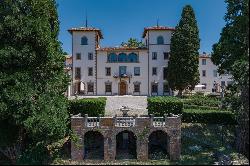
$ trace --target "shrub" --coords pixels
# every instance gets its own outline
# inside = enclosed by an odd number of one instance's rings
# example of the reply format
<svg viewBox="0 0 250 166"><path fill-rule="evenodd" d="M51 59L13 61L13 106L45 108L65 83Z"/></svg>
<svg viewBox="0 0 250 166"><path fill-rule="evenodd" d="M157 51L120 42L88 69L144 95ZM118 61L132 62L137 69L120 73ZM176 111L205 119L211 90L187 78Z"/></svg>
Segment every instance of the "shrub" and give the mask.
<svg viewBox="0 0 250 166"><path fill-rule="evenodd" d="M210 107L220 107L218 106L222 103L221 102L219 99L215 98L213 98L205 96L193 96L188 99L183 100L184 104L189 105L205 106Z"/></svg>
<svg viewBox="0 0 250 166"><path fill-rule="evenodd" d="M220 110L220 108L219 107L215 107L203 106L194 105L184 104L184 109L193 109L208 110Z"/></svg>
<svg viewBox="0 0 250 166"><path fill-rule="evenodd" d="M181 114L183 109L183 103L179 98L175 97L152 97L148 98L148 112L149 114L153 114L157 116L163 116L165 114L171 114L169 113L176 114Z"/></svg>
<svg viewBox="0 0 250 166"><path fill-rule="evenodd" d="M88 98L80 99L70 100L69 103L69 110L70 114L77 114L81 113L82 115L87 114L89 115L87 116L100 116L98 115L104 116L106 103L106 98L102 97L98 98Z"/></svg>
<svg viewBox="0 0 250 166"><path fill-rule="evenodd" d="M213 110L209 110L191 109L185 109L183 112L182 117L182 121L188 123L205 123L222 124L236 124L235 114L234 114L230 111Z"/></svg>

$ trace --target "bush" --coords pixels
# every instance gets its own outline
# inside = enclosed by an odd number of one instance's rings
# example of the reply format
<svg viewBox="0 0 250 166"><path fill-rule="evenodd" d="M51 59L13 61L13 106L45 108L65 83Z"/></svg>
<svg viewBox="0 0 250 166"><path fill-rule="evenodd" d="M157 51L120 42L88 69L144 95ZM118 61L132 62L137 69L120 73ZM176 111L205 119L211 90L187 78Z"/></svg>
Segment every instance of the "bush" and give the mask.
<svg viewBox="0 0 250 166"><path fill-rule="evenodd" d="M149 114L153 114L157 116L163 116L165 114L171 114L169 113L176 114L181 114L183 109L183 103L179 98L175 97L151 97L147 99L148 101L148 112Z"/></svg>
<svg viewBox="0 0 250 166"><path fill-rule="evenodd" d="M80 99L70 100L69 103L69 110L70 114L77 114L81 113L82 115L87 114L89 115L87 116L100 116L98 115L104 116L105 112L106 100L106 98L102 97L98 98L88 98Z"/></svg>
<svg viewBox="0 0 250 166"><path fill-rule="evenodd" d="M185 109L183 112L182 117L182 121L188 123L200 123L225 124L236 124L235 114L234 114L230 111L212 110L208 110L190 109Z"/></svg>
<svg viewBox="0 0 250 166"><path fill-rule="evenodd" d="M205 96L199 96L195 95L197 96L193 96L188 99L183 100L184 104L189 105L205 106L210 107L220 107L218 106L222 103L221 102L219 99L215 98L213 98Z"/></svg>
<svg viewBox="0 0 250 166"><path fill-rule="evenodd" d="M193 109L208 110L220 110L220 108L218 107L214 107L204 106L192 105L184 104L184 109Z"/></svg>

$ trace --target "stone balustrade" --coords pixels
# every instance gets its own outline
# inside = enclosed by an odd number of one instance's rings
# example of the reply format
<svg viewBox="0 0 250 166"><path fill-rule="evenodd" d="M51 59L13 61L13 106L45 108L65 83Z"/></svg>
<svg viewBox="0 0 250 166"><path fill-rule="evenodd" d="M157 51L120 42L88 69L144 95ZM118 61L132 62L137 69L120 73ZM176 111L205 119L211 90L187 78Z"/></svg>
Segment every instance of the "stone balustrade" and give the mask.
<svg viewBox="0 0 250 166"><path fill-rule="evenodd" d="M73 160L84 160L84 136L87 132L92 131L97 131L103 135L104 139L104 160L114 160L116 155L116 137L120 132L127 131L133 132L137 139L137 160L148 160L148 141L150 135L155 131L161 131L165 132L168 136L168 143L167 147L169 156L171 160L176 160L180 158L181 146L181 117L176 115L160 117L154 117L153 115L147 116L142 116L120 117L116 116L112 117L88 117L88 115L80 116L82 115L76 115L71 117L71 128L76 134L79 138L77 142L71 142L71 156Z"/></svg>

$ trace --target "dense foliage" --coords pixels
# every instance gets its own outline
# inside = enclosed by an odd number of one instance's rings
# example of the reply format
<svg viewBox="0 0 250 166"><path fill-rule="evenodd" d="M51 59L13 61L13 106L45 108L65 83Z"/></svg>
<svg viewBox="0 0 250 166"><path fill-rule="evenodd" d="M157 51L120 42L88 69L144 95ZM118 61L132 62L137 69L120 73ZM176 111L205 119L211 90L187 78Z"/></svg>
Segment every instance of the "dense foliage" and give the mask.
<svg viewBox="0 0 250 166"><path fill-rule="evenodd" d="M183 100L183 101L185 105L190 105L209 107L219 107L221 103L221 101L220 100L216 98L212 98L207 96L192 96L188 98Z"/></svg>
<svg viewBox="0 0 250 166"><path fill-rule="evenodd" d="M64 73L64 58L58 38L59 24L55 0L44 0L40 1L34 0L1 0L0 11L0 121L8 121L8 123L19 127L19 142L24 145L22 147L31 152L34 148L36 153L40 149L42 154L48 154L47 146L60 139L65 136L68 123L67 102L63 94L67 90L68 79ZM0 136L5 135L2 132ZM41 161L44 158L40 157Z"/></svg>
<svg viewBox="0 0 250 166"><path fill-rule="evenodd" d="M224 18L226 22L226 26L222 29L221 36L218 43L214 44L213 47L212 59L213 63L219 66L219 72L222 73L226 71L230 72L233 76L235 83L236 90L232 97L233 99L239 97L240 99L238 105L232 99L234 107L236 105L240 106L235 111L237 114L237 119L239 126L237 130L237 139L236 143L238 151L249 155L249 91L249 0L226 0L227 6L227 12Z"/></svg>
<svg viewBox="0 0 250 166"><path fill-rule="evenodd" d="M140 42L135 38L131 38L127 41L129 42L122 42L121 46L126 47L141 47L139 48L145 47L145 45L141 40Z"/></svg>
<svg viewBox="0 0 250 166"><path fill-rule="evenodd" d="M100 115L103 116L104 116L106 103L106 98L101 97L99 98L91 98L77 99L69 101L70 102L69 106L69 110L70 114L71 114L75 115L81 113L82 117L83 116L86 114L88 114L88 116L96 117Z"/></svg>
<svg viewBox="0 0 250 166"><path fill-rule="evenodd" d="M157 116L164 116L164 114L168 114L169 115L170 113L175 114L181 114L183 110L183 103L179 98L173 97L151 97L147 99L148 103L148 108L147 106L148 112L148 114L153 114Z"/></svg>
<svg viewBox="0 0 250 166"><path fill-rule="evenodd" d="M235 117L235 115L230 111L213 110L195 109L184 109L182 116L182 120L183 122L192 123L200 123L217 124L236 124Z"/></svg>
<svg viewBox="0 0 250 166"><path fill-rule="evenodd" d="M179 95L182 95L183 90L188 89L194 89L194 86L199 83L199 73L198 69L199 63L199 52L200 45L199 32L196 19L195 14L191 6L187 4L183 9L180 22L176 27L176 29L171 39L170 52L170 58L168 64L167 79L172 90L179 90Z"/></svg>

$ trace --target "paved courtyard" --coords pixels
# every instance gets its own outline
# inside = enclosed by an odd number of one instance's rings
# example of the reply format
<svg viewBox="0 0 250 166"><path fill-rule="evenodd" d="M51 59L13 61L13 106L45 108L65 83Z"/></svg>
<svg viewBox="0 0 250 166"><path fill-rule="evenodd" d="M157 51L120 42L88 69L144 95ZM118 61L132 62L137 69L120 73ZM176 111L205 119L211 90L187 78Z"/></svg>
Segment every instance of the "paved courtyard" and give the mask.
<svg viewBox="0 0 250 166"><path fill-rule="evenodd" d="M122 115L122 113L119 109L123 106L127 106L132 110L128 112L128 115L146 115L148 114L147 107L147 96L136 96L127 95L123 96L80 96L77 98L89 98L106 97L107 99L105 111L105 116L113 116L117 114L118 115ZM70 99L73 99L75 97L70 97Z"/></svg>

